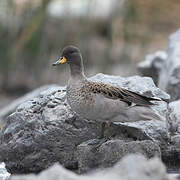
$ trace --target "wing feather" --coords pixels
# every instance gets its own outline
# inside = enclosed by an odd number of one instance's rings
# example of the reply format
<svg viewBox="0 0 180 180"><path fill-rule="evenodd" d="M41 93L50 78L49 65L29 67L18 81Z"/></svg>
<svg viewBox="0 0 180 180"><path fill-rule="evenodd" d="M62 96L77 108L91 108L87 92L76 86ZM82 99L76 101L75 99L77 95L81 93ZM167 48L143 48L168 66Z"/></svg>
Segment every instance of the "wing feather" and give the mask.
<svg viewBox="0 0 180 180"><path fill-rule="evenodd" d="M161 101L160 99L149 97L144 96L134 92L122 88L118 88L114 86L98 82L89 82L89 87L91 92L101 94L105 96L107 98L114 99L118 99L127 103L130 105L133 103L135 103L137 105L146 106L153 105L155 104L150 101Z"/></svg>

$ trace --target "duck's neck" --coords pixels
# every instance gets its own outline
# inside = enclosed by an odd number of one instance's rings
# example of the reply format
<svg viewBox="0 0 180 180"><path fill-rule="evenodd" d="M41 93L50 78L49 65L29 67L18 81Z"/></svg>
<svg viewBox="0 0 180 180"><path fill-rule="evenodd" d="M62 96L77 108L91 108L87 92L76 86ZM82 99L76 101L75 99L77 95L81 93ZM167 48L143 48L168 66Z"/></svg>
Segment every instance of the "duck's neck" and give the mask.
<svg viewBox="0 0 180 180"><path fill-rule="evenodd" d="M70 68L71 78L76 79L84 79L85 77L84 73L84 69L82 60L81 59L80 64L72 64L74 63L70 64Z"/></svg>

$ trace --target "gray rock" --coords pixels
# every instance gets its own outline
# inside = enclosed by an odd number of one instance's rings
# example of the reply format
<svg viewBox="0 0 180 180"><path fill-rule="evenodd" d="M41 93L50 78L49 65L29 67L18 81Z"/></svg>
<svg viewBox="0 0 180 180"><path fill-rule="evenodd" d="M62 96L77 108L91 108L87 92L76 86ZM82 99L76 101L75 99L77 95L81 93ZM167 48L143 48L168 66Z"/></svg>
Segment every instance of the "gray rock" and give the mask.
<svg viewBox="0 0 180 180"><path fill-rule="evenodd" d="M6 163L7 170L12 173L23 173L38 172L50 166L55 162L58 162L68 169L74 170L78 170L78 161L76 157L76 150L78 145L91 139L97 138L100 134L101 130L99 122L92 122L81 118L72 112L66 101L65 87L54 86L42 92L40 92L38 96L20 105L13 114L8 117L6 123L3 128L0 138L0 160ZM154 96L168 100L169 95L157 88L154 84L151 78L148 78L136 76L127 78L122 78L118 76L111 76L99 74L91 78L91 79L113 84L119 87L123 87L149 96ZM129 127L134 125L120 125L114 124L111 131L115 133L115 137L125 140L133 141L134 139L141 140L158 139L159 135L150 137L152 133L146 134L143 129L138 128L144 125L139 125L139 127ZM154 106L162 115L166 116L166 102L160 102ZM126 134L122 133L119 136L119 132L126 128L123 127L126 126L128 130ZM163 126L157 123L156 127L160 126L159 129L165 127L165 122L162 122ZM151 125L146 127L147 130ZM129 130L134 128L134 131Z"/></svg>
<svg viewBox="0 0 180 180"><path fill-rule="evenodd" d="M180 30L178 30L178 31L171 35L169 39L169 47L167 53L168 55L167 60L162 67L162 69L159 78L159 87L164 90L171 95L171 101L177 100L180 99L180 90L179 92L180 86Z"/></svg>
<svg viewBox="0 0 180 180"><path fill-rule="evenodd" d="M158 51L153 54L150 54L146 56L144 61L140 62L138 65L138 70L141 75L151 77L154 81L157 86L159 78L160 71L163 65L167 59L167 53L163 51Z"/></svg>
<svg viewBox="0 0 180 180"><path fill-rule="evenodd" d="M25 102L36 97L44 90L54 88L58 86L58 85L53 84L55 85L45 85L41 87L36 89L37 90L32 91L29 93L28 93L21 97L15 100L0 110L0 126L2 127L5 122L7 116L13 112L14 112L17 107L24 102Z"/></svg>
<svg viewBox="0 0 180 180"><path fill-rule="evenodd" d="M164 157L164 161L169 161L167 164L168 167L170 167L169 169L173 171L177 169L177 167L180 167L180 110L179 112L180 104L180 100L176 101L174 101L169 104L169 108L168 125L168 130L170 137L170 143L168 147L163 150Z"/></svg>
<svg viewBox="0 0 180 180"><path fill-rule="evenodd" d="M7 171L5 167L5 165L6 164L2 163L0 165L0 180L8 180L10 176L10 175Z"/></svg>
<svg viewBox="0 0 180 180"><path fill-rule="evenodd" d="M116 132L115 130L117 127L118 133L126 135L127 138L128 137L132 138L132 140L145 140L147 139L155 141L159 144L160 148L161 147L167 144L168 138L167 130L166 125L164 122L158 121L139 121L137 122L128 122L124 123L118 122L114 123L114 130ZM123 138L125 138L126 137L124 136Z"/></svg>
<svg viewBox="0 0 180 180"><path fill-rule="evenodd" d="M168 131L169 141L167 141L167 144L161 147L162 157L163 163L164 161L166 165L169 172L179 172L180 164L180 115L179 110L180 104L180 100L176 101L174 101L169 104L169 110L167 118L167 127Z"/></svg>
<svg viewBox="0 0 180 180"><path fill-rule="evenodd" d="M126 140L132 141L135 140L141 140L141 141L149 139L156 143L160 147L161 151L161 157L163 161L166 165L169 172L179 172L180 164L180 135L173 135L169 136L166 125L162 122L158 121L138 121L140 122L122 123L114 123L111 131L111 135L112 137L114 133L116 134L116 138Z"/></svg>
<svg viewBox="0 0 180 180"><path fill-rule="evenodd" d="M174 135L180 134L180 110L179 112L180 104L180 100L176 100L178 101L174 101L169 104L169 112L168 125L169 131L171 136Z"/></svg>
<svg viewBox="0 0 180 180"><path fill-rule="evenodd" d="M167 176L165 167L157 157L149 160L141 156L139 156L129 155L122 159L115 167L115 172L117 167L118 171L121 176L119 177L123 179L124 180L132 179L146 180L167 180L169 179Z"/></svg>
<svg viewBox="0 0 180 180"><path fill-rule="evenodd" d="M145 157L138 155L128 155L130 156L126 156L112 168L101 170L99 170L90 174L81 176L71 172L70 171L65 169L61 166L57 164L37 175L31 175L13 176L12 175L11 180L55 180L53 179L60 180L110 180L108 179L115 180L177 180L176 177L178 176L168 176L166 172L166 169L162 162L157 158L153 158L149 160L148 161Z"/></svg>
<svg viewBox="0 0 180 180"><path fill-rule="evenodd" d="M174 146L180 150L180 134L176 135L175 135L171 137L171 141Z"/></svg>
<svg viewBox="0 0 180 180"><path fill-rule="evenodd" d="M6 167L10 173L21 173L38 172L48 167L56 162L60 162L64 166L71 169L76 168L77 164L76 160L74 158L74 152L77 145L89 139L94 138L98 136L100 131L100 125L77 118L70 109L70 108L62 96L59 92L63 92L64 88L60 87L55 87L49 89L38 96L38 97L26 102L22 104L17 108L16 112L9 116L5 125L2 132L1 140L0 157L0 161L6 162ZM55 99L58 99L54 106L48 106L48 104L52 103Z"/></svg>
<svg viewBox="0 0 180 180"><path fill-rule="evenodd" d="M110 167L112 166L120 160L125 155L133 153L142 154L149 158L153 157L154 156L159 156L160 158L161 154L160 149L158 145L151 141L145 140L147 141L136 141L126 142L122 140L110 140L104 143L96 144L90 141L80 144L77 148L77 156L79 168L79 173L84 173L89 171L93 169L100 168Z"/></svg>

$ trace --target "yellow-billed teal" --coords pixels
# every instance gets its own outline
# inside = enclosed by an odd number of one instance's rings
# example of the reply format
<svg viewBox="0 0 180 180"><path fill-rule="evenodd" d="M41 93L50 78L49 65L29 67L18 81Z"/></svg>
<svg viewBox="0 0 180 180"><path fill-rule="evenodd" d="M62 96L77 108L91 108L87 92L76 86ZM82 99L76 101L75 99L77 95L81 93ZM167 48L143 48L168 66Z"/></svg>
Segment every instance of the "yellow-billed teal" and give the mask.
<svg viewBox="0 0 180 180"><path fill-rule="evenodd" d="M165 119L161 116L154 110L150 106L154 104L150 101L159 101L159 99L144 96L139 94L122 88L118 88L112 85L99 82L95 82L88 80L84 74L84 70L83 61L80 51L77 47L73 46L66 46L62 51L61 57L58 61L53 64L54 66L65 63L69 64L70 68L70 78L68 82L67 89L67 100L73 111L84 118L92 120L100 121L104 122L105 121L116 121L125 122L129 121L150 120L163 120ZM136 106L132 106L133 103Z"/></svg>

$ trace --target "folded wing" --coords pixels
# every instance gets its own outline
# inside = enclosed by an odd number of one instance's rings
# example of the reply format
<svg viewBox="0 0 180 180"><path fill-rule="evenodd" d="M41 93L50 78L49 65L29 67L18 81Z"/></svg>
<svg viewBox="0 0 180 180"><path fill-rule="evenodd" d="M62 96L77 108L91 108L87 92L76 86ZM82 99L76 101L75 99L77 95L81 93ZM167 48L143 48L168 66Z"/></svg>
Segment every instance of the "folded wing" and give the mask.
<svg viewBox="0 0 180 180"><path fill-rule="evenodd" d="M94 82L89 82L90 91L94 93L96 93L104 95L106 98L115 99L126 102L128 105L132 105L130 104L135 103L137 105L144 106L148 106L153 105L155 104L150 101L161 101L161 99L151 98L153 97L147 97L131 91L122 88L118 88L114 86L102 83Z"/></svg>

